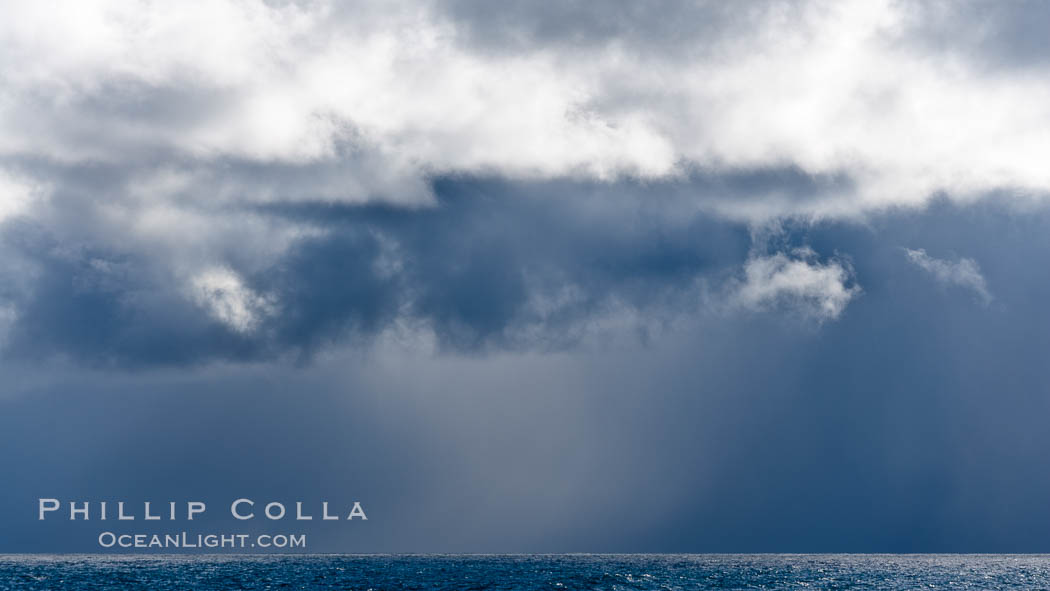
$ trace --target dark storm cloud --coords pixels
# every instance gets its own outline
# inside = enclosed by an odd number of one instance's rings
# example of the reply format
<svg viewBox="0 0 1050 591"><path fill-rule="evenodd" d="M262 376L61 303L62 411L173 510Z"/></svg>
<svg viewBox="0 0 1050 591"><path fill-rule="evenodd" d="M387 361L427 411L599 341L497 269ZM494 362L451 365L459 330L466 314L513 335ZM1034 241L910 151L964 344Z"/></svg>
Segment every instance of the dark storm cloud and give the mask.
<svg viewBox="0 0 1050 591"><path fill-rule="evenodd" d="M244 359L258 354L258 344L247 341L209 320L175 290L169 277L157 272L150 260L134 253L108 251L88 246L57 242L38 227L9 223L4 229L5 247L31 262L32 278L19 278L21 285L10 294L18 307L18 319L9 330L6 357L20 359L41 359L58 355L97 365L137 365L182 364L206 358Z"/></svg>
<svg viewBox="0 0 1050 591"><path fill-rule="evenodd" d="M77 525L34 522L34 498L188 497L361 495L375 512L370 528L347 534L313 525L314 551L1046 550L1050 479L1045 468L1050 300L1050 210L1046 209L1046 80L1022 69L1045 64L1045 5L825 3L492 3L452 0L430 4L217 3L108 6L98 19L60 19L34 3L14 4L0 24L0 371L0 473L11 476L0 489L0 550L97 550Z"/></svg>
<svg viewBox="0 0 1050 591"><path fill-rule="evenodd" d="M463 351L484 348L563 348L578 340L587 324L622 309L641 311L655 322L698 311L702 305L698 279L725 280L747 256L750 245L747 227L714 217L698 208L694 194L746 196L775 186L778 191L802 193L819 181L789 169L697 179L686 185L599 184L583 182L511 183L493 179L441 179L434 182L437 205L414 209L378 205L286 204L256 207L252 214L318 229L295 241L276 259L254 268L231 257L230 265L242 274L248 288L275 299L278 312L265 316L256 330L243 333L210 318L165 264L164 252L130 251L91 242L101 238L77 227L77 221L90 221L90 210L82 216L63 214L64 234L26 222L10 222L4 234L6 248L38 269L14 296L20 312L8 338L7 355L17 357L62 354L87 361L137 365L178 364L215 359L251 359L285 354L308 355L334 343L364 344L399 318L423 322L433 330L441 346ZM102 193L112 180L104 174L85 178L81 184L95 182Z"/></svg>
<svg viewBox="0 0 1050 591"><path fill-rule="evenodd" d="M281 214L330 223L332 236L312 240L310 248L342 248L342 235L372 231L377 238L392 241L403 294L408 294L411 311L433 322L440 340L456 347L471 349L489 342L506 345L506 330L520 323L536 322L547 324L548 336L557 340L559 333L598 312L611 297L658 315L665 305L684 312L696 306L693 281L702 275L722 271L745 257L748 239L745 228L696 213L677 220L668 219L663 205L674 197L642 194L635 188L569 183L508 183L496 180L443 180L435 184L438 206L415 211L385 207L294 206L281 209ZM554 298L567 286L576 289L570 301L549 318L534 316L527 303L537 294ZM316 258L315 262L343 260L342 254ZM299 282L327 290L327 282ZM359 281L352 275L341 275L346 282Z"/></svg>
<svg viewBox="0 0 1050 591"><path fill-rule="evenodd" d="M8 299L20 311L7 339L6 356L26 358L58 354L92 363L137 366L270 358L290 354L305 358L332 344L364 345L399 319L420 322L433 331L440 346L453 350L504 349L561 349L581 340L591 324L625 312L643 313L646 323L661 324L704 307L701 282L710 281L715 289L735 274L752 249L747 227L710 213L724 203L775 198L799 202L850 189L849 178L808 175L795 168L710 173L699 169L684 181L597 183L581 181L524 182L462 177L437 178L432 185L437 204L418 208L286 201L264 206L216 205L199 213L221 221L250 215L276 225L314 228L272 257L248 257L236 224L225 225L210 239L214 249L228 254L224 263L242 276L247 287L276 301L276 312L262 317L253 331L239 331L209 316L184 277L175 275L166 249L116 238L99 200L132 208L138 203L126 194L139 169L106 165L61 167L53 163L26 161L22 167L63 177L43 223L24 219L8 221L3 237L7 255L35 269L19 278ZM264 184L271 178L276 196L314 168L287 170L227 162L224 175ZM195 237L191 227L179 247L193 249Z"/></svg>
<svg viewBox="0 0 1050 591"><path fill-rule="evenodd" d="M245 493L284 500L359 497L371 511L367 528L298 524L319 551L1044 551L1048 540L1046 394L1050 279L1032 271L1050 258L1046 208L1020 212L988 202L962 208L944 201L918 214L896 211L864 224L785 224L784 243L850 251L866 291L839 320L808 331L772 316L699 314L682 320L660 339L536 355L519 352L472 356L436 356L389 350L319 361L308 370L275 363L239 368L191 368L176 372L91 372L57 366L50 378L13 395L0 415L1 470L22 475L0 491L7 528L0 532L0 549L91 551L98 528L94 522L36 522L36 496L156 499L202 497L216 513L198 527L224 528L224 503ZM902 255L901 247L923 248L932 258L975 260L996 297L985 307L964 290L946 290ZM327 210L331 219L365 214ZM370 210L367 214L381 220L392 211ZM9 367L12 379L27 368Z"/></svg>

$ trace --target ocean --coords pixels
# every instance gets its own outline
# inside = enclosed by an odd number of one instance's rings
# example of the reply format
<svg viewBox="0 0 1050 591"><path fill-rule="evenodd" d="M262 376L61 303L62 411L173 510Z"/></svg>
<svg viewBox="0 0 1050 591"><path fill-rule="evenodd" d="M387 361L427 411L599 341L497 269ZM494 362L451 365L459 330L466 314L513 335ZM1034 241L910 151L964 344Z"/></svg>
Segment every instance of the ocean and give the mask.
<svg viewBox="0 0 1050 591"><path fill-rule="evenodd" d="M0 555L0 589L57 590L147 589L152 590L296 590L352 589L357 590L593 590L814 589L825 590L1004 589L1050 589L1050 555L825 555L214 555L103 555Z"/></svg>

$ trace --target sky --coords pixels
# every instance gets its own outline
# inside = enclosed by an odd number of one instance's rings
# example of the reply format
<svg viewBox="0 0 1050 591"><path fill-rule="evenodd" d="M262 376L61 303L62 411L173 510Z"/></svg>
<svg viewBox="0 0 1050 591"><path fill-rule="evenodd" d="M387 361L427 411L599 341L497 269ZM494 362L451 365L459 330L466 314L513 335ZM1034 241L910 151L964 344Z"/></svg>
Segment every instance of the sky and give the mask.
<svg viewBox="0 0 1050 591"><path fill-rule="evenodd" d="M0 25L0 474L0 552L96 552L101 522L38 521L37 499L209 502L201 522L160 523L151 530L307 532L314 552L1050 552L1049 332L1050 265L1050 54L1044 40L1050 9L1041 2L638 2L580 3L221 1L201 5L91 0L52 6L15 0ZM310 505L363 503L367 522L230 522L225 507L239 497Z"/></svg>

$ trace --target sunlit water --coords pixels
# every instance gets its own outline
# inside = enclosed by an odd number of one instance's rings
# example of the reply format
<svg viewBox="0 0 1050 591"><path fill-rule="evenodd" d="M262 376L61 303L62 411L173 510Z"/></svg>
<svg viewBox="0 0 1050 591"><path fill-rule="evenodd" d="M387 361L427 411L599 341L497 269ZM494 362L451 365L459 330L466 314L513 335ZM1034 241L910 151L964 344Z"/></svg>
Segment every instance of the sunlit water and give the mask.
<svg viewBox="0 0 1050 591"><path fill-rule="evenodd" d="M242 556L166 556L14 555L0 557L0 589L260 589L401 589L424 590L544 589L548 590L597 589L622 590L733 589L1026 589L1050 589L1050 556L1034 555L526 555L516 556L410 555L357 556L324 555Z"/></svg>

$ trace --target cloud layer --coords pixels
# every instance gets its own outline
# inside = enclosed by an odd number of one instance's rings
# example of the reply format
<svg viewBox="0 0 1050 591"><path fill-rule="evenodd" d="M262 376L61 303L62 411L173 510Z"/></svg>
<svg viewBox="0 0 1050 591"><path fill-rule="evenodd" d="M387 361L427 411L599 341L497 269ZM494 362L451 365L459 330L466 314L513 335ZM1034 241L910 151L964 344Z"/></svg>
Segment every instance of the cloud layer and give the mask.
<svg viewBox="0 0 1050 591"><path fill-rule="evenodd" d="M732 10L712 4L670 3L644 16L630 6L541 10L523 3L499 12L466 2L360 3L352 7L315 3L219 2L200 7L107 1L70 3L57 12L32 3L15 3L0 30L4 58L0 156L13 169L29 159L57 164L136 163L143 167L128 176L154 199L264 201L304 198L357 202L379 199L399 203L428 202L427 175L478 173L534 178L686 178L691 168L750 169L791 164L811 175L847 175L855 183L826 202L791 205L770 196L757 212L720 206L731 215L851 215L896 204L920 204L939 191L966 197L1001 187L1036 195L1050 189L1050 179L1037 155L1046 151L1050 85L1022 68L991 71L964 46L937 35L950 22L970 23L965 12L914 8L893 2L755 3ZM292 187L258 186L248 172L227 169L230 162L276 165L304 173ZM1010 43L995 30L982 29L981 43Z"/></svg>
<svg viewBox="0 0 1050 591"><path fill-rule="evenodd" d="M264 316L251 335L274 335L270 343L325 342L341 327L394 316L384 296L418 291L411 301L449 329L460 347L530 334L538 316L593 321L583 297L630 302L647 321L676 309L651 295L662 285L665 302L693 298L692 276L743 282L745 261L783 257L807 265L800 277L849 266L865 290L834 320L804 331L782 316L807 309L806 300L770 301L767 312L677 314L658 338L614 340L615 326L586 346L437 355L383 339L373 349L328 350L307 367L275 362L143 370L144 364L253 354L246 337L175 293L163 314L133 316L135 323L109 324L116 302L156 303L147 279L131 260L55 259L29 328L84 357L122 354L137 372L58 363L4 361L0 405L0 472L19 476L0 489L0 550L49 552L97 550L97 522L39 521L24 501L38 495L137 499L200 498L219 508L247 492L270 499L359 497L368 508L370 529L334 527L317 520L302 525L315 552L656 552L675 551L1034 552L1048 549L1050 477L1043 464L1049 442L1046 351L1050 344L1050 276L1031 271L1050 262L1050 207L1021 214L987 203L962 207L942 200L923 213L897 212L860 226L846 223L785 224L757 250L746 228L688 219L676 233L648 220L608 227L630 215L585 216L552 204L581 205L547 184L513 197L501 182L489 189L437 186L442 206L413 214L397 208L300 208L285 215L328 220L331 238L312 237L276 273L260 277L233 267L241 286L258 295L277 293L283 314ZM901 243L977 261L998 304L981 308L968 289L945 288L905 258ZM499 260L542 262L577 277L574 295L528 291ZM397 249L368 240L374 228L404 238ZM219 510L194 526L205 532L228 526ZM447 266L432 262L453 247L462 250ZM449 225L468 213L490 223ZM817 253L850 252L853 256L808 256L806 244ZM106 298L120 284L139 287ZM599 193L591 207L611 201Z"/></svg>
<svg viewBox="0 0 1050 591"><path fill-rule="evenodd" d="M696 313L724 296L717 286L731 283L750 246L747 228L698 214L675 216L677 197L606 192L603 187L576 183L521 184L495 180L448 180L436 183L437 206L425 208L307 204L265 207L254 215L280 227L307 227L278 254L240 259L223 266L172 268L155 264L164 255L97 246L70 248L55 240L42 239L39 225L10 226L3 246L9 257L32 271L10 295L19 313L8 335L10 355L70 354L96 362L125 364L186 363L214 358L251 359L310 354L343 341L369 342L381 335L410 340L423 346L465 351L494 348L562 349L611 330L655 331L679 315Z"/></svg>
<svg viewBox="0 0 1050 591"><path fill-rule="evenodd" d="M633 3L545 7L513 2L500 9L468 0L357 3L219 1L205 7L104 0L65 3L58 10L29 2L14 2L0 27L0 273L9 280L0 294L8 342L41 343L50 321L36 317L46 302L71 308L65 327L85 323L76 305L119 323L168 313L170 339L217 330L249 358L286 335L374 333L393 323L419 318L448 341L470 348L508 331L545 341L568 325L600 324L601 315L654 317L695 309L706 294L735 292L739 310L783 309L826 320L840 317L861 286L832 247L804 256L790 249L719 261L716 272L686 265L639 288L651 273L638 259L708 260L709 252L684 250L681 220L740 229L791 220L862 220L901 207L924 207L937 197L966 203L985 196L1013 204L1039 202L1050 188L1050 176L1039 155L1049 152L1050 86L1025 30L1024 7L999 7L988 16L967 6L913 6L893 2L709 3L663 2L642 11ZM469 207L450 206L449 183L483 184L490 178L506 184ZM512 244L490 234L513 226L502 217L518 210L539 234ZM540 244L559 230L593 237L556 256ZM136 343L120 329L83 326L84 337ZM345 310L333 329L298 306ZM428 232L448 240L431 245L411 232ZM595 272L584 260L631 272ZM332 226L328 215L366 221ZM310 280L347 288L326 293ZM488 252L456 239L489 243ZM531 210L541 200L551 218ZM338 268L322 257L343 257Z"/></svg>

